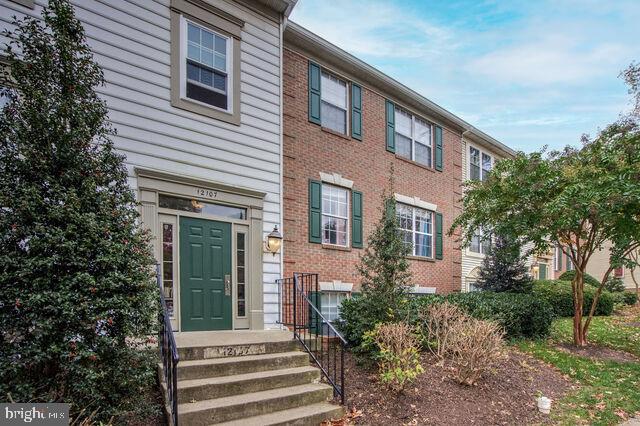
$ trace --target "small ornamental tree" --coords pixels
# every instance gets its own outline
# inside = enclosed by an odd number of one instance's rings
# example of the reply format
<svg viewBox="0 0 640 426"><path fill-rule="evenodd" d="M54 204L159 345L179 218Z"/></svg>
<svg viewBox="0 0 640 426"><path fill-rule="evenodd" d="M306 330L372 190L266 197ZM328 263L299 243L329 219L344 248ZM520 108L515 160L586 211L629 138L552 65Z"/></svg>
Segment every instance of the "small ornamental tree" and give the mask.
<svg viewBox="0 0 640 426"><path fill-rule="evenodd" d="M527 292L532 288L533 281L527 270L524 259L521 254L521 246L515 241L511 240L507 237L495 237L495 245L492 245L484 259L477 280L476 285L479 289L500 292Z"/></svg>
<svg viewBox="0 0 640 426"><path fill-rule="evenodd" d="M513 158L499 161L486 182L468 182L463 200L463 212L453 223L450 234L458 227L462 229L462 244L467 245L478 227L487 227L497 234L509 236L532 244L529 253L544 253L557 245L572 259L576 272L572 284L574 304L574 344L581 346L587 345L587 333L601 293L613 269L623 264L629 266L633 263L627 255L640 246L640 117L634 113L605 128L596 138L583 137L583 146L580 150L567 147L563 152L553 152L545 159L541 151L530 154L519 153ZM595 294L587 317L583 320L584 288L584 275L592 255L603 247L606 240L611 242L609 265ZM638 86L631 85L632 91L638 97Z"/></svg>
<svg viewBox="0 0 640 426"><path fill-rule="evenodd" d="M11 32L2 33L9 41L4 50L10 65L8 78L14 86L2 93L9 99L0 116L0 400L22 402L71 402L71 416L93 416L94 420L107 419L133 407L130 402L153 381L153 371L146 352L137 347L155 330L157 322L157 291L153 279L153 259L147 235L139 229L136 201L129 186L122 156L116 153L109 137L114 133L107 122L107 107L95 92L96 87L104 85L103 73L94 61L81 24L74 16L74 10L66 0L51 0L42 12L42 20L32 18L14 19Z"/></svg>
<svg viewBox="0 0 640 426"><path fill-rule="evenodd" d="M368 237L368 244L357 268L361 276L361 281L363 297L373 299L382 309L392 309L396 307L408 288L411 275L407 258L410 252L410 247L404 242L398 227L398 220L396 216L396 203L393 193L393 169L392 167L389 186L389 190L384 192L382 196L382 207L381 218L375 229Z"/></svg>

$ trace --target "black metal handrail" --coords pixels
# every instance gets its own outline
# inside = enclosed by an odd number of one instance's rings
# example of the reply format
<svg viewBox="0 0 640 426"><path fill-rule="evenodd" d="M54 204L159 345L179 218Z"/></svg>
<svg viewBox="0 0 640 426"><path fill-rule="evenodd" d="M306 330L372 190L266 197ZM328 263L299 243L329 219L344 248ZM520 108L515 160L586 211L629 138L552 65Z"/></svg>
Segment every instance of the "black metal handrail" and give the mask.
<svg viewBox="0 0 640 426"><path fill-rule="evenodd" d="M320 296L318 289L318 274L300 273L294 273L293 277L278 279L281 305L280 320L282 324L292 328L295 338L301 343L313 362L320 368L323 378L334 388L334 396L339 398L341 404L345 405L346 397L344 379L344 353L346 349L347 342L330 321L321 313L313 299L317 301Z"/></svg>
<svg viewBox="0 0 640 426"><path fill-rule="evenodd" d="M159 314L160 326L158 341L163 367L163 372L166 389L167 402L170 410L170 423L174 426L178 426L178 406L177 383L177 367L179 360L179 356L171 324L163 288L160 265L156 264L156 272L157 282L160 293L160 297L161 309Z"/></svg>

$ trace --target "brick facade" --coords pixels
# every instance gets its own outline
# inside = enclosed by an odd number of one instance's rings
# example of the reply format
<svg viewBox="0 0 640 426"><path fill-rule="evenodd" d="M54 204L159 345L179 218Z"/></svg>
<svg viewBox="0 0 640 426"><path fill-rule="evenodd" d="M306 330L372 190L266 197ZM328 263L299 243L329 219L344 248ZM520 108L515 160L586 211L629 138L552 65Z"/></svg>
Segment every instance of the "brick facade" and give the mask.
<svg viewBox="0 0 640 426"><path fill-rule="evenodd" d="M362 84L363 134L362 141L332 133L308 121L308 59L293 50L285 49L283 66L284 138L284 194L283 198L284 222L284 276L291 276L293 272L308 272L319 273L319 281L339 280L354 284L354 291L360 286L356 266L364 249L339 249L309 242L308 229L309 206L308 179L320 179L320 172L337 173L354 182L353 189L363 192L363 211L365 240L381 217L381 194L388 185L390 165L395 165L395 183L394 192L426 201L437 205L437 211L443 214L443 260L410 259L414 285L437 288L438 294L461 290L461 253L454 238L445 235L455 216L459 213L460 185L462 178L462 135L443 126L443 172L435 171L398 157L385 149L385 96ZM328 69L338 74L340 69ZM417 114L428 120L427 114Z"/></svg>

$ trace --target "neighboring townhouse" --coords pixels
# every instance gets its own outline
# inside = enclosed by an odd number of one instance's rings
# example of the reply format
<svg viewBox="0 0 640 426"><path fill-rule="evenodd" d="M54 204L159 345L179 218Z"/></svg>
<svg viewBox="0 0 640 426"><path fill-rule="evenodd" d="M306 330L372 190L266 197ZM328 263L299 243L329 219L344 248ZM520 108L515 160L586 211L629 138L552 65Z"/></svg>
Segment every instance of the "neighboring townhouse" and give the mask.
<svg viewBox="0 0 640 426"><path fill-rule="evenodd" d="M460 211L461 181L469 173L463 150L473 146L494 157L513 155L513 151L446 110L332 44L291 21L285 29L284 70L284 253L284 269L286 277L297 271L319 273L321 297L317 298L322 311L329 320L336 319L341 301L359 290L359 275L356 267L367 243L367 239L381 217L381 195L388 186L390 168L393 164L399 228L411 250L409 261L413 279L411 293L447 293L461 290L462 255L455 236L448 236L447 231Z"/></svg>
<svg viewBox="0 0 640 426"><path fill-rule="evenodd" d="M556 245L553 249L553 272L552 279L558 279L564 272L573 270L575 269L572 260L570 256L563 251L559 245Z"/></svg>
<svg viewBox="0 0 640 426"><path fill-rule="evenodd" d="M598 280L601 281L606 273L610 266L609 259L611 244L608 240L604 245L602 249L594 253L589 261L586 272ZM622 280L627 290L635 290L635 285L632 274L632 270L626 267L619 267L614 269L610 275L613 278L618 278ZM635 274L635 278L640 284L640 271L637 267L633 274Z"/></svg>
<svg viewBox="0 0 640 426"><path fill-rule="evenodd" d="M283 23L295 1L116 0L110 1L72 0L78 18L82 21L96 60L104 71L106 86L97 89L109 108L109 117L118 134L113 137L116 148L125 155L129 181L142 204L142 221L154 237L156 257L161 266L165 292L175 330L262 329L276 326L278 307L276 280L282 275L280 253L273 255L264 250L264 237L281 225L281 108L281 60ZM0 26L9 29L12 15L39 16L46 0L0 0ZM208 283L202 286L198 271L205 273Z"/></svg>

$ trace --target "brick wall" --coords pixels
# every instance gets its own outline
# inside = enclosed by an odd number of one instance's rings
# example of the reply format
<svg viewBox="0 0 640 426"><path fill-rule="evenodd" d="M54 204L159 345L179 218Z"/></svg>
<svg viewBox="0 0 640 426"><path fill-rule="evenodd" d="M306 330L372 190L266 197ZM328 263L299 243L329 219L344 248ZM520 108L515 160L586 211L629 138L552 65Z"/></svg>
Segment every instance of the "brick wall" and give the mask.
<svg viewBox="0 0 640 426"><path fill-rule="evenodd" d="M294 271L319 273L319 281L339 280L360 285L356 265L365 249L340 250L308 242L308 179L320 179L320 172L337 173L354 182L353 189L363 191L363 207L365 246L367 237L381 217L381 194L388 184L390 164L395 164L395 192L408 196L416 196L425 201L436 204L443 215L443 260L410 260L414 285L437 288L438 294L460 290L461 255L454 238L445 235L459 209L462 152L461 135L443 127L444 165L442 172L426 168L397 157L385 150L385 98L363 85L363 141L333 134L308 121L308 59L286 48L284 55L284 229L284 243L283 247L285 276L291 276Z"/></svg>

